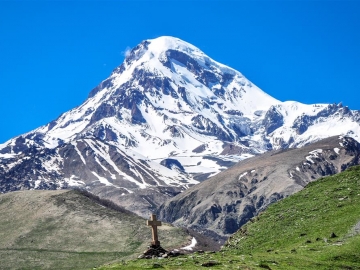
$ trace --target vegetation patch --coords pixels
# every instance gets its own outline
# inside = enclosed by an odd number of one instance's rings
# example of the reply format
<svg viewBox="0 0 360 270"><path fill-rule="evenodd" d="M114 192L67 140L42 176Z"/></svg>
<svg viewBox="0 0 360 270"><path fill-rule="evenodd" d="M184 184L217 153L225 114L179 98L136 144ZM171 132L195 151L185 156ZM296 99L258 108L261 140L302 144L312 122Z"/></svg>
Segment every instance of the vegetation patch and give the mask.
<svg viewBox="0 0 360 270"><path fill-rule="evenodd" d="M100 200L96 197L83 191L74 190L70 191L59 190L57 191L28 191L14 192L0 195L0 254L1 262L0 269L90 269L106 263L117 262L121 263L126 259L134 259L146 249L151 240L151 231L144 219L104 200ZM166 248L178 247L187 244L190 239L189 235L186 231L164 223L159 229L162 245Z"/></svg>
<svg viewBox="0 0 360 270"><path fill-rule="evenodd" d="M207 266L213 269L360 269L360 235L356 229L360 221L360 166L356 166L336 175L323 178L311 183L303 190L268 207L266 211L250 221L229 239L220 252L212 253L197 253L168 259L138 260L125 261L122 265L116 264L105 266L98 269L154 269L154 263L159 264L164 269L196 269L205 267L207 262L213 261L217 264Z"/></svg>

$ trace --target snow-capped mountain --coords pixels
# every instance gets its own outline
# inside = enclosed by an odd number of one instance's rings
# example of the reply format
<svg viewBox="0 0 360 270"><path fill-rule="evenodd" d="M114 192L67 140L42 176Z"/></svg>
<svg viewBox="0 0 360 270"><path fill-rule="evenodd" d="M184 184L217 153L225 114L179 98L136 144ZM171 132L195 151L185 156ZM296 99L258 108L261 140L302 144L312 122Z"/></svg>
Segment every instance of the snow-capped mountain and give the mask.
<svg viewBox="0 0 360 270"><path fill-rule="evenodd" d="M351 110L339 104L323 104L307 105L292 101L282 102L268 95L248 80L239 72L213 60L193 45L173 37L160 37L156 39L143 41L128 54L123 62L110 76L91 91L87 100L81 105L63 114L57 119L35 130L12 139L0 146L0 191L5 192L25 188L56 188L74 186L86 187L101 196L105 196L140 214L145 214L165 199L227 168L238 161L269 150L301 146L333 135L344 134L360 139L360 112Z"/></svg>

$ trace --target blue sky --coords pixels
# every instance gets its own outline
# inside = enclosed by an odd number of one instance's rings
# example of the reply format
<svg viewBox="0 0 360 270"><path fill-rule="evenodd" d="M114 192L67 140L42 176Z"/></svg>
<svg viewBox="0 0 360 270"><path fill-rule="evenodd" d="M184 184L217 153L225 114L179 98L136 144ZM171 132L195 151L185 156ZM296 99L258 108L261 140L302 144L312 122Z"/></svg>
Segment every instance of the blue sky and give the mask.
<svg viewBox="0 0 360 270"><path fill-rule="evenodd" d="M61 113L81 104L95 86L110 75L111 71L123 62L125 49L133 47L143 40L165 35L176 36L198 47L211 57L242 72L245 76L267 93L280 100L294 100L304 103L342 103L352 109L360 110L359 94L360 60L360 1L292 1L225 1L91 1L0 1L0 143L45 124L58 117Z"/></svg>

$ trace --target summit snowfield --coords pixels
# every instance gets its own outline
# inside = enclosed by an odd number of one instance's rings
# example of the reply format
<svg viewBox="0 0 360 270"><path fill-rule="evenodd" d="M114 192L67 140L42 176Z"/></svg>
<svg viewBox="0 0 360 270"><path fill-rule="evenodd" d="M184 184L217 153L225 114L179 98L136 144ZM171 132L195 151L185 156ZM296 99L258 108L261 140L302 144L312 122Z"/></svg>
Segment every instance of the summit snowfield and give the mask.
<svg viewBox="0 0 360 270"><path fill-rule="evenodd" d="M124 61L111 75L90 92L88 99L81 105L63 114L57 119L44 126L10 140L0 146L0 192L24 189L52 189L76 186L86 188L102 197L106 197L141 215L146 215L168 198L220 172L238 161L269 150L303 146L312 142L334 135L347 135L359 140L360 132L360 113L338 104L321 104L307 105L292 101L282 102L270 96L249 81L239 72L215 61L191 44L174 37L161 37L143 41L129 52Z"/></svg>

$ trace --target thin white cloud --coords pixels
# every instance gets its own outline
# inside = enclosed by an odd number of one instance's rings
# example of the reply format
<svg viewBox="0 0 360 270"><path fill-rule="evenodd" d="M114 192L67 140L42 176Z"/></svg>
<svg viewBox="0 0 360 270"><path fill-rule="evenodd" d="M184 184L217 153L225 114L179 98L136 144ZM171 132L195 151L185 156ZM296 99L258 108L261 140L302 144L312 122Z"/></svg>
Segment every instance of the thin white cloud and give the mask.
<svg viewBox="0 0 360 270"><path fill-rule="evenodd" d="M131 49L128 45L125 50L121 52L123 56L124 55L126 57L128 57L130 55Z"/></svg>

